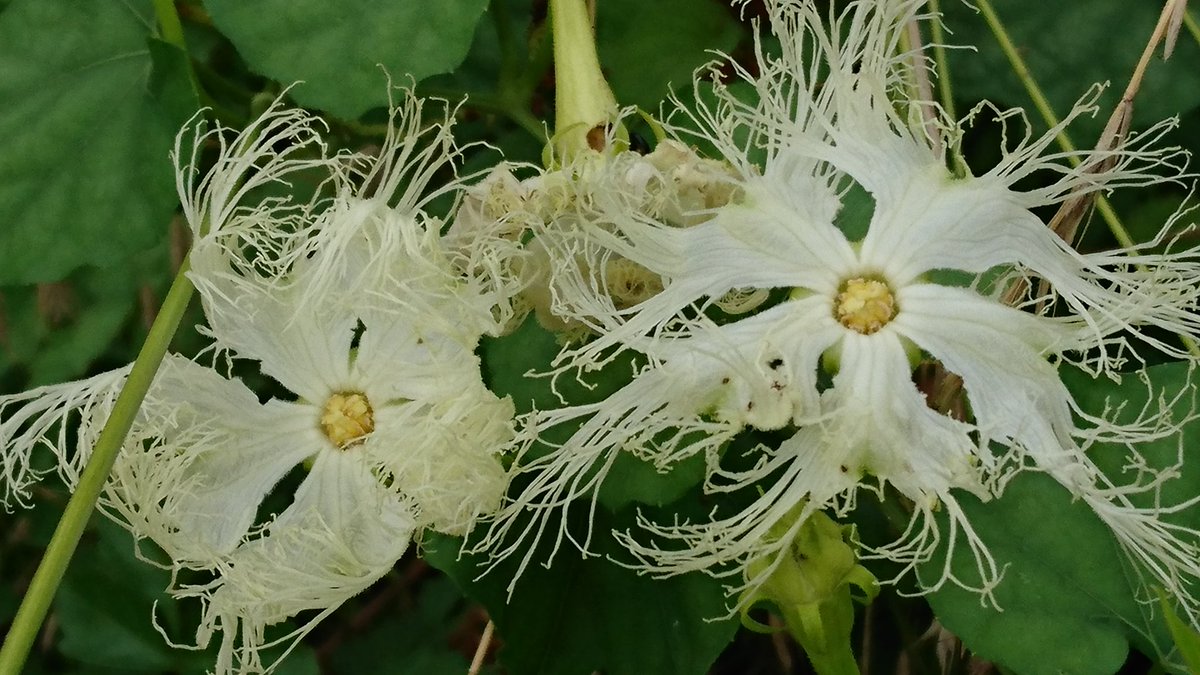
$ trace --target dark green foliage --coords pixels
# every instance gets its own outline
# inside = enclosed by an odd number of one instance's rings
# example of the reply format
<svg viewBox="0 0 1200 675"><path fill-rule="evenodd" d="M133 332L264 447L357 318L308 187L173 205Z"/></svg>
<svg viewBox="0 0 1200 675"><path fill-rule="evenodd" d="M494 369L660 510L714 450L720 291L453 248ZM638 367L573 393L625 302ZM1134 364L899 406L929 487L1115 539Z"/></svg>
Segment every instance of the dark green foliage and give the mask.
<svg viewBox="0 0 1200 675"><path fill-rule="evenodd" d="M1172 649L1171 637L1137 570L1122 553L1110 529L1082 502L1073 500L1069 492L1045 474L1028 473L1013 480L1001 498L985 504L968 495L960 495L963 510L976 532L1007 572L994 594L999 610L981 603L979 595L948 583L928 598L939 619L974 651L1025 675L1051 674L1061 672L1101 675L1118 671L1131 645L1150 655L1168 656ZM1107 405L1124 407L1115 420L1130 422L1146 402L1148 387L1169 400L1182 393L1175 410L1182 420L1193 404L1187 390L1188 368L1180 363L1150 368L1147 383L1131 373L1119 384L1074 373L1068 380L1084 411L1100 415ZM1199 426L1192 422L1184 434L1137 446L1153 467L1164 469L1176 463L1179 447L1193 447ZM1088 453L1119 485L1134 480L1132 473L1122 471L1128 454L1124 447L1096 445ZM1170 482L1160 494L1164 504L1174 504L1200 493L1200 470L1186 463L1181 477ZM965 584L979 583L970 551L961 538L954 550L953 570ZM921 572L926 581L936 578L942 561L936 559ZM1177 517L1194 528L1200 515L1192 509ZM1133 498L1139 506L1149 506L1155 495L1148 493Z"/></svg>
<svg viewBox="0 0 1200 675"><path fill-rule="evenodd" d="M0 101L0 136L5 142L0 157L0 284L58 280L80 265L106 266L125 261L164 237L176 202L168 152L181 121L161 106L150 84L154 64L148 42L153 32L149 1L76 3L65 0L21 0L0 13Z"/></svg>

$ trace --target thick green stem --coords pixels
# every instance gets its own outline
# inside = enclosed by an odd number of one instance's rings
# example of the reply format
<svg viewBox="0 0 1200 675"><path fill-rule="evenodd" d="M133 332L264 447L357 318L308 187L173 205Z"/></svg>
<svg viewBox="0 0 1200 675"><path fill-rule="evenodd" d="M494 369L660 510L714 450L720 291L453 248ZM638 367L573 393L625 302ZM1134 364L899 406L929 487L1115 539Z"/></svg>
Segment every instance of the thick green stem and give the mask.
<svg viewBox="0 0 1200 675"><path fill-rule="evenodd" d="M600 150L604 148L596 147L594 129L604 129L617 112L616 100L603 76L599 62L591 19L584 0L550 0L550 11L553 45L556 91L556 113L553 149L558 160L564 162L589 149Z"/></svg>
<svg viewBox="0 0 1200 675"><path fill-rule="evenodd" d="M839 593L820 603L779 608L790 634L803 649L816 675L859 675L860 668L848 638L848 631L854 620L854 608L848 590L844 593ZM846 626L847 635L837 634L835 639L823 639L829 626Z"/></svg>
<svg viewBox="0 0 1200 675"><path fill-rule="evenodd" d="M120 449L180 322L193 292L192 283L184 276L188 267L186 261L177 275L97 442L92 454L19 607L11 627L0 650L0 675L16 675L21 672L33 642L99 497Z"/></svg>

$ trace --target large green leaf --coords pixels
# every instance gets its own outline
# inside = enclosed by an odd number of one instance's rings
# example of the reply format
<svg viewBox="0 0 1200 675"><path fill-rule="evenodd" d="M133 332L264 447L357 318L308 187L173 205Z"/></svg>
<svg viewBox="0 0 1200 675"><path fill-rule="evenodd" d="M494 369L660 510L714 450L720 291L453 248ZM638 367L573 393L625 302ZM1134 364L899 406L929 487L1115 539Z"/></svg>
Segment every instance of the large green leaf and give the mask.
<svg viewBox="0 0 1200 675"><path fill-rule="evenodd" d="M1189 672L1193 673L1200 672L1200 633L1193 627L1178 615L1164 594L1160 594L1160 605L1172 637Z"/></svg>
<svg viewBox="0 0 1200 675"><path fill-rule="evenodd" d="M1009 566L995 594L1001 612L982 604L977 593L948 584L928 597L940 621L978 655L1007 666L1024 675L1071 673L1075 675L1109 675L1118 671L1128 652L1127 632L1132 629L1142 630L1139 608L1122 570L1119 553L1109 531L1083 503L1073 503L1069 494L1045 475L1026 475L1012 481L1002 498L985 504L965 495L959 497L966 517L1000 564ZM978 581L971 552L961 540L954 550L953 572L967 582ZM940 560L929 571L931 575L940 571Z"/></svg>
<svg viewBox="0 0 1200 675"><path fill-rule="evenodd" d="M139 308L139 296L153 303L165 293L170 264L166 245L146 251L137 259L120 265L77 270L61 283L36 288L32 286L1 288L3 319L9 329L5 347L0 352L0 376L11 376L11 387L38 386L80 378L96 370L119 366L133 360L148 327L145 315L140 325L132 320ZM122 330L126 330L125 339L120 339Z"/></svg>
<svg viewBox="0 0 1200 675"><path fill-rule="evenodd" d="M1118 422L1127 423L1138 418L1150 398L1155 400L1149 411L1158 410L1161 402L1173 401L1171 412L1174 423L1182 423L1192 412L1194 393L1191 383L1193 374L1186 363L1167 363L1147 368L1144 374L1133 373L1125 374L1119 383L1105 379L1094 380L1079 371L1063 369L1064 380L1083 411L1098 415L1109 409L1107 416ZM1175 465L1183 448L1185 459L1196 456L1186 449L1200 447L1200 420L1189 420L1177 434L1164 437L1154 442L1139 444L1136 449L1150 467L1165 468ZM1157 494L1149 492L1130 495L1131 500L1137 506L1152 507L1158 499L1165 504L1181 502L1200 494L1200 463L1193 461L1182 464L1179 478L1166 482ZM1088 452L1098 466L1119 483L1132 481L1126 470L1129 452L1124 446L1098 444ZM1200 530L1200 507L1165 516L1170 522Z"/></svg>
<svg viewBox="0 0 1200 675"><path fill-rule="evenodd" d="M0 359L0 372L7 368L20 367L29 386L38 386L71 380L85 375L88 368L107 349L136 307L138 289L128 267L118 269L84 270L74 275L66 282L43 288L42 297L57 297L62 316L51 321L38 310L38 290L32 286L4 289L6 318L12 330L11 337ZM137 355L131 349L127 361Z"/></svg>
<svg viewBox="0 0 1200 675"><path fill-rule="evenodd" d="M1045 474L1025 474L1012 481L1001 498L984 504L967 495L959 496L965 516L1000 565L1007 565L1005 577L994 593L1000 612L980 602L978 594L948 584L928 596L940 621L975 652L1025 675L1060 673L1107 675L1120 669L1131 643L1150 655L1170 654L1173 645L1160 614L1144 602L1150 595L1141 576L1121 551L1111 531L1083 502L1075 501L1067 490ZM1156 392L1178 392L1187 382L1188 372L1182 363L1149 368L1146 381L1128 374L1120 384L1092 379L1064 368L1064 375L1084 411L1099 415L1107 404L1126 406L1115 415L1118 420L1130 420L1147 400L1148 381ZM1133 479L1121 472L1129 452L1125 447L1096 445L1089 454L1120 485ZM1168 467L1175 462L1180 442L1190 443L1175 435L1137 448L1151 466ZM1200 471L1192 464L1160 494L1169 504L1200 492ZM978 582L971 553L960 537L954 550L953 572L968 583ZM1195 527L1200 516L1194 508L1174 520ZM938 575L940 559L922 571L926 581ZM1136 500L1148 505L1155 496L1147 494ZM1178 412L1184 412L1190 401L1180 400ZM1194 423L1186 431L1189 435L1200 431Z"/></svg>
<svg viewBox="0 0 1200 675"><path fill-rule="evenodd" d="M614 94L621 105L636 105L651 111L657 110L658 104L671 90L689 87L694 69L715 58L712 50L730 52L744 33L727 3L714 0L606 0L597 4L597 46L601 63Z"/></svg>
<svg viewBox="0 0 1200 675"><path fill-rule="evenodd" d="M15 0L0 16L0 123L4 152L0 154L0 284L55 280L80 265L109 263L131 256L163 236L176 201L168 153L176 124L161 113L149 84L151 60L147 44L152 28L147 0L79 2L65 0Z"/></svg>
<svg viewBox="0 0 1200 675"><path fill-rule="evenodd" d="M487 6L486 0L439 0L435 2L373 2L369 0L330 3L324 0L209 0L205 4L217 26L234 44L248 63L262 74L285 84L304 81L291 92L302 105L320 108L342 118L354 119L369 109L388 104L387 74L400 86L451 70L461 63L470 46L478 22Z"/></svg>
<svg viewBox="0 0 1200 675"><path fill-rule="evenodd" d="M511 599L506 589L517 568L516 560L508 559L480 579L480 557L457 555L459 540L438 536L425 541L424 559L450 575L468 596L485 605L504 645L498 657L509 672L525 675L586 675L597 671L610 675L699 675L704 673L732 638L738 622L727 617L727 599L720 580L698 573L656 580L615 564L605 556L626 560L630 557L609 535L614 521L602 511L595 514L593 550L599 557L584 558L567 542L548 568L532 562L517 583ZM534 560L541 562L548 549L543 545Z"/></svg>

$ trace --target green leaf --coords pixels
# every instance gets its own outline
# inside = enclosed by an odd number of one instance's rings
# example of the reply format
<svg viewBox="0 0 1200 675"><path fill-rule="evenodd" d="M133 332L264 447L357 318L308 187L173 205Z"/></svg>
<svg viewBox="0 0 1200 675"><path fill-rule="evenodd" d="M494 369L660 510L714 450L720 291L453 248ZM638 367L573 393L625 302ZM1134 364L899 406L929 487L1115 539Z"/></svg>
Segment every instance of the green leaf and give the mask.
<svg viewBox="0 0 1200 675"><path fill-rule="evenodd" d="M689 489L703 481L706 475L706 458L699 453L677 463L665 472L659 472L653 465L626 452L621 452L611 467L598 497L600 502L612 512L634 503L664 506L677 500Z"/></svg>
<svg viewBox="0 0 1200 675"><path fill-rule="evenodd" d="M530 33L533 21L532 0L491 0L484 19L480 21L469 50L459 66L451 72L429 78L423 83L445 92L495 92L498 98L513 97L526 104L532 85L544 75L549 62L534 61L548 45L541 44L549 41L548 26L538 33L536 38ZM504 92L506 86L513 89Z"/></svg>
<svg viewBox="0 0 1200 675"><path fill-rule="evenodd" d="M597 49L609 83L620 105L636 105L653 112L670 91L690 87L693 70L715 58L711 50L730 52L744 33L727 3L711 0L606 0L597 4Z"/></svg>
<svg viewBox="0 0 1200 675"><path fill-rule="evenodd" d="M176 46L157 39L149 39L148 44L153 66L148 84L151 95L174 127L182 127L201 107L196 90L192 85L187 54Z"/></svg>
<svg viewBox="0 0 1200 675"><path fill-rule="evenodd" d="M210 672L215 664L219 640L201 651L172 648L154 625L155 620L173 640L185 642L194 638L199 605L184 605L168 597L164 591L170 580L170 573L139 559L134 552L134 543L128 532L109 520L97 518L73 559L55 600L55 615L59 622L62 638L58 643L59 652L86 667L81 672L96 673L178 672L189 675ZM304 644L293 649L275 671L279 675L318 675L316 654ZM263 651L264 663L273 663L288 645L282 644ZM141 542L143 551L155 558L153 544Z"/></svg>
<svg viewBox="0 0 1200 675"><path fill-rule="evenodd" d="M423 558L451 576L468 596L486 606L504 646L498 656L508 672L526 675L586 675L597 671L610 675L701 675L730 641L739 623L727 615L726 597L721 582L700 572L656 580L615 564L604 556L630 557L609 535L614 521L599 511L595 516L593 546L599 557L583 558L566 543L549 569L532 562L518 581L511 600L506 590L518 564L513 558L505 561L479 580L482 560L480 556L458 556L458 540L440 535L426 540ZM541 547L537 553L544 559L548 547Z"/></svg>
<svg viewBox="0 0 1200 675"><path fill-rule="evenodd" d="M1176 422L1186 419L1191 411L1194 393L1191 387L1192 372L1186 363L1167 363L1147 368L1144 377L1136 373L1125 374L1119 383L1104 379L1095 380L1076 370L1062 369L1063 378L1082 410L1097 416L1107 409L1114 411L1107 416L1125 424L1136 419L1150 398L1174 401L1172 413ZM1150 443L1143 443L1136 448L1150 467L1161 469L1174 466L1179 459L1180 448L1200 448L1200 420L1192 420L1183 426L1181 435L1172 435ZM1165 483L1157 496L1163 504L1179 503L1200 494L1200 462L1185 462L1179 469L1180 477ZM1088 452L1095 463L1118 483L1129 482L1133 478L1124 470L1129 452L1123 445L1096 445ZM1200 509L1195 508L1161 517L1171 523L1200 530ZM1152 493L1130 494L1131 501L1137 506L1150 507L1155 505L1156 495Z"/></svg>
<svg viewBox="0 0 1200 675"><path fill-rule="evenodd" d="M1072 502L1071 495L1048 476L1028 473L1013 480L999 499L984 504L969 495L958 495L965 516L1000 565L1009 566L994 596L1002 611L983 605L978 594L948 583L928 597L938 619L979 656L1005 665L1024 675L1055 675L1063 672L1075 675L1112 675L1127 658L1127 630L1143 630L1140 609L1122 572L1120 553L1109 531L1084 503ZM960 538L955 549L952 570L965 583L979 583L970 549ZM941 560L934 560L924 571L923 578L940 573ZM1121 622L1132 622L1128 629Z"/></svg>
<svg viewBox="0 0 1200 675"><path fill-rule="evenodd" d="M298 103L328 111L339 118L354 119L371 108L388 105L388 74L400 86L454 69L462 62L471 44L475 29L486 7L486 0L440 0L436 2L372 2L368 0L332 3L321 0L208 0L205 5L217 27L232 41L246 61L261 74L285 84L304 81L291 91Z"/></svg>
<svg viewBox="0 0 1200 675"><path fill-rule="evenodd" d="M640 360L631 352L626 352L615 359L611 364L596 372L585 374L583 383L572 373L563 374L555 380L543 374L551 370L551 363L561 348L555 334L545 330L532 314L516 330L500 338L483 338L480 350L486 384L499 396L512 396L517 414L523 414L536 409L546 410L563 406L589 403L605 399L630 382Z"/></svg>
<svg viewBox="0 0 1200 675"><path fill-rule="evenodd" d="M0 16L0 132L5 145L0 162L0 285L56 280L78 266L106 264L128 258L163 237L176 202L172 169L168 155L176 127L161 114L147 87L152 64L146 43L152 28L149 2L106 0L82 3L65 0L15 0Z"/></svg>
<svg viewBox="0 0 1200 675"><path fill-rule="evenodd" d="M38 303L39 290L33 287L4 288L5 316L11 330L8 347L0 358L0 367L22 367L28 378L28 387L72 380L85 375L94 362L113 348L113 343L136 310L142 279L153 276L150 270L139 270L137 266L125 265L119 267L79 270L62 283L40 290L43 298L57 298ZM116 364L130 361L136 356L137 340L130 340L124 350L110 355ZM165 250L158 276L160 282L166 271ZM55 305L59 308L48 313L39 308L39 304ZM62 314L51 320L54 313Z"/></svg>
<svg viewBox="0 0 1200 675"><path fill-rule="evenodd" d="M1173 640L1190 672L1195 673L1200 672L1200 634L1178 616L1165 594L1160 590L1159 595L1161 607Z"/></svg>
<svg viewBox="0 0 1200 675"><path fill-rule="evenodd" d="M561 404L551 388L550 379L539 374L546 371L559 349L554 335L540 326L533 316L529 316L516 330L499 338L484 337L479 350L483 366L485 382L495 394L502 397L511 395L517 414L524 414L536 409L556 408Z"/></svg>
<svg viewBox="0 0 1200 675"><path fill-rule="evenodd" d="M1122 667L1130 642L1149 655L1169 656L1173 648L1161 615L1141 601L1147 594L1141 576L1121 550L1110 530L1092 511L1049 476L1030 472L1014 478L1000 498L985 504L966 494L958 497L966 518L1006 573L994 596L1002 611L981 604L979 595L948 583L928 597L940 621L976 653L1025 675L1066 673L1108 675ZM1185 364L1170 364L1148 368L1145 382L1131 373L1120 384L1093 379L1064 367L1062 373L1083 411L1101 415L1107 403L1125 406L1109 415L1127 421L1139 412L1148 395L1148 384L1169 398L1187 384L1188 370ZM1175 463L1180 443L1193 446L1200 424L1189 423L1182 441L1177 435L1137 447L1151 466L1166 467ZM1134 479L1123 472L1129 450L1121 446L1095 445L1088 454L1119 485ZM1160 494L1165 504L1176 503L1200 491L1200 470L1193 464L1184 466L1182 477L1167 484ZM954 550L953 571L964 583L979 583L971 552L960 536ZM1193 509L1166 519L1195 528L1200 515ZM941 560L934 560L920 572L926 582L940 574ZM1137 505L1150 505L1155 495L1134 496ZM1176 412L1184 413L1190 402L1183 397Z"/></svg>

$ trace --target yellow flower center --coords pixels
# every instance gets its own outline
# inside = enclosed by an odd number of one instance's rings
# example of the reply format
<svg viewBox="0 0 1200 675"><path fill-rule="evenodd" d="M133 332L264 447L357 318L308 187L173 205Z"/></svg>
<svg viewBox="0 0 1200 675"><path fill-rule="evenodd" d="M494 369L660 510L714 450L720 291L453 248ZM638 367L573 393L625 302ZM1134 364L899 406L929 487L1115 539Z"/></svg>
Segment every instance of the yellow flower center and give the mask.
<svg viewBox="0 0 1200 675"><path fill-rule="evenodd" d="M894 296L886 283L874 279L854 278L845 282L836 298L834 311L837 319L848 328L865 335L874 334L894 318L897 310Z"/></svg>
<svg viewBox="0 0 1200 675"><path fill-rule="evenodd" d="M373 411L365 395L355 392L343 392L333 394L326 403L320 418L320 425L323 432L337 448L346 449L362 440L374 430Z"/></svg>

